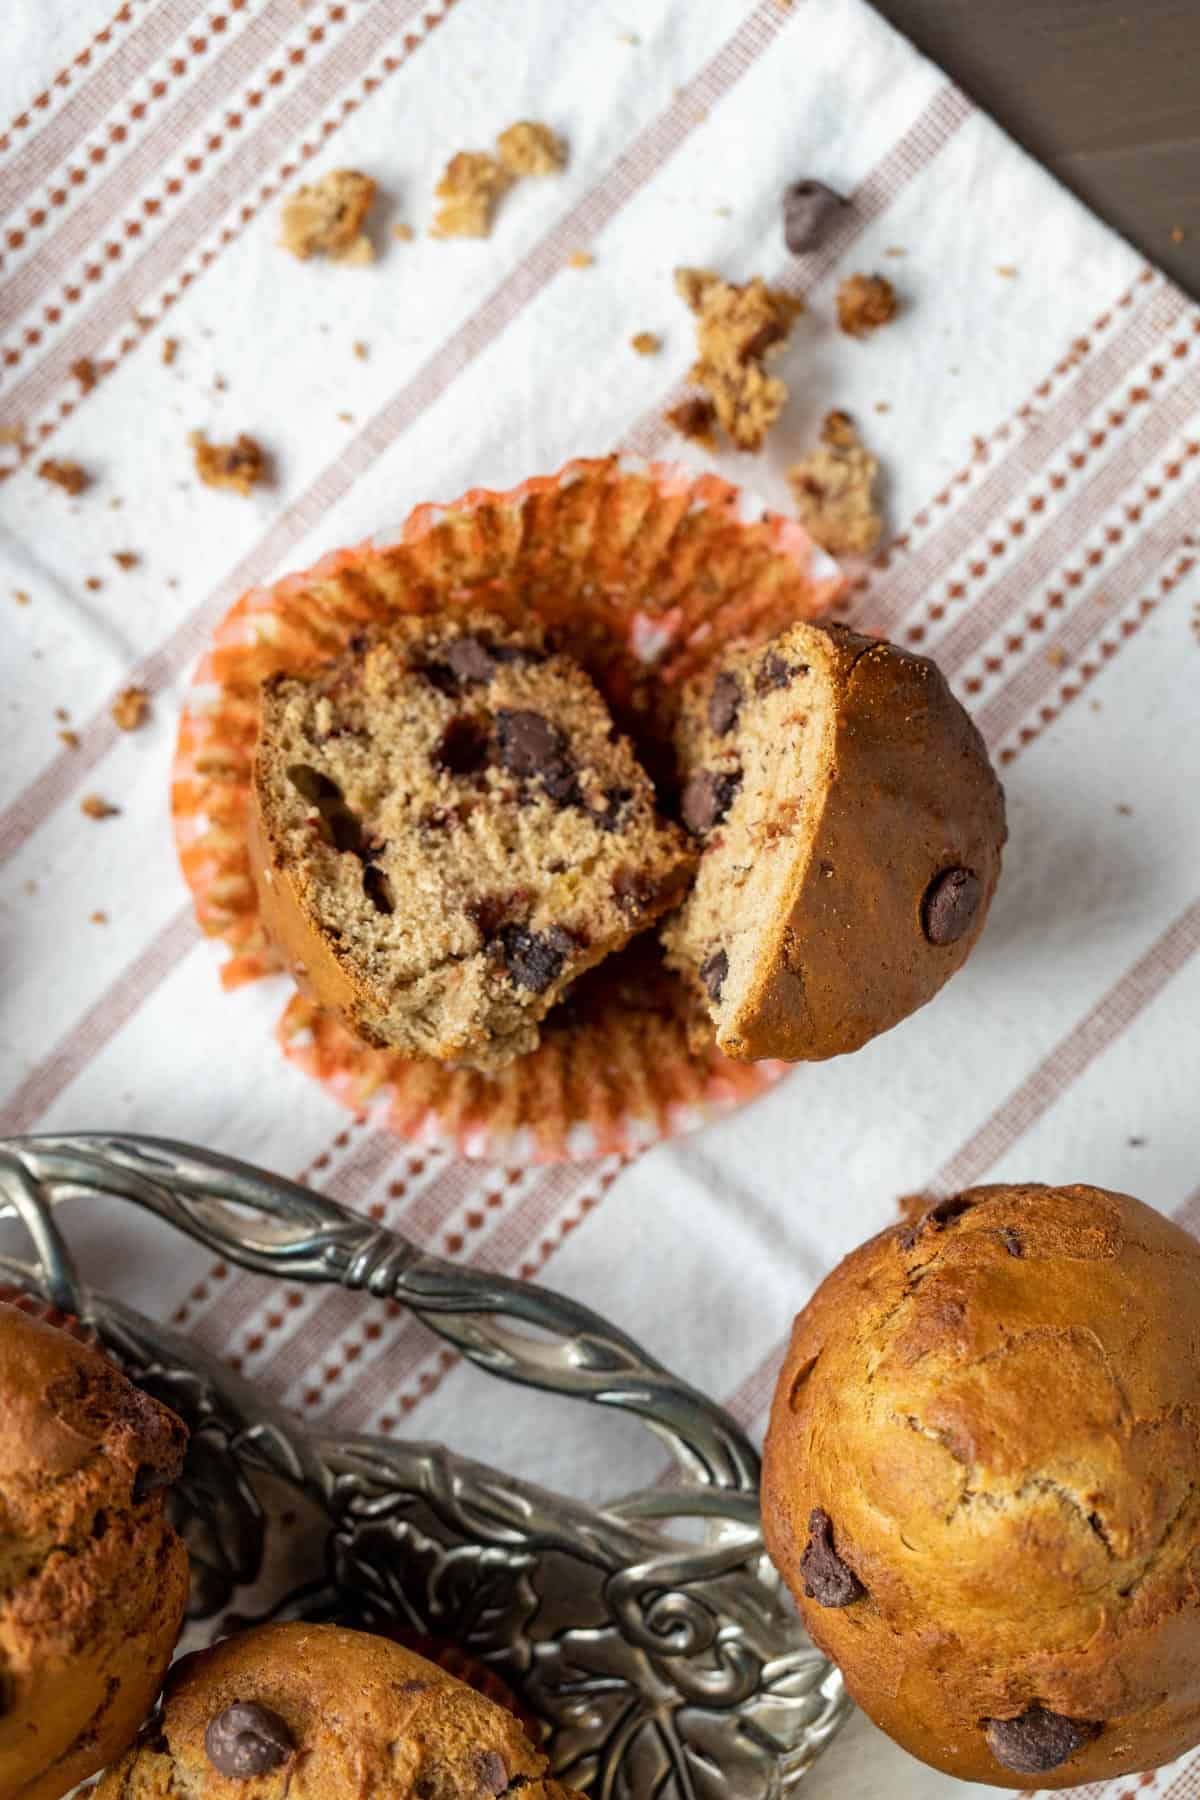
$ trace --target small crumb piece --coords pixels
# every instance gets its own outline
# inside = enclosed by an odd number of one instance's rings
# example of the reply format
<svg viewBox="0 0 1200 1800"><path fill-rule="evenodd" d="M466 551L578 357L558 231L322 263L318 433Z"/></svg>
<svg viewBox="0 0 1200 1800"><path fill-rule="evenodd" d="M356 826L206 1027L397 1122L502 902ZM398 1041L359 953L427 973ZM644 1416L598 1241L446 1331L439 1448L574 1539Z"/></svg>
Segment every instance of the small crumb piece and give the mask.
<svg viewBox="0 0 1200 1800"><path fill-rule="evenodd" d="M877 459L861 444L851 418L844 412L834 411L827 415L822 428L820 446L784 471L795 498L798 517L815 541L831 554L867 554L876 548L882 533L882 518L872 494L878 470Z"/></svg>
<svg viewBox="0 0 1200 1800"><path fill-rule="evenodd" d="M844 280L839 287L837 295L837 310L840 329L847 335L859 339L864 338L893 320L898 310L898 300L891 283L882 276L857 273Z"/></svg>
<svg viewBox="0 0 1200 1800"><path fill-rule="evenodd" d="M996 266L996 274L1001 277L1008 279L1016 278L1019 272L1016 266L1008 264Z"/></svg>
<svg viewBox="0 0 1200 1800"><path fill-rule="evenodd" d="M640 355L647 356L657 354L661 348L661 338L655 333L648 331L642 331L635 334L630 340L632 348Z"/></svg>
<svg viewBox="0 0 1200 1800"><path fill-rule="evenodd" d="M211 444L202 432L191 433L189 441L193 448L196 471L206 485L234 490L246 497L253 487L267 478L267 457L258 442L244 432L231 444Z"/></svg>
<svg viewBox="0 0 1200 1800"><path fill-rule="evenodd" d="M1129 1147L1136 1148L1145 1147L1148 1140L1142 1136L1130 1136L1127 1141Z"/></svg>
<svg viewBox="0 0 1200 1800"><path fill-rule="evenodd" d="M703 396L690 396L665 413L666 422L686 438L714 451L717 446L715 431L716 419L716 410L712 402Z"/></svg>
<svg viewBox="0 0 1200 1800"><path fill-rule="evenodd" d="M901 258L907 255L907 249L897 246L893 246L885 249L884 255L893 258Z"/></svg>
<svg viewBox="0 0 1200 1800"><path fill-rule="evenodd" d="M221 392L227 391L228 385L226 378L219 374L213 378L213 386L216 391Z"/></svg>
<svg viewBox="0 0 1200 1800"><path fill-rule="evenodd" d="M84 585L87 590L93 592L101 591L103 587L103 583L102 579L96 576L91 576L85 579Z"/></svg>
<svg viewBox="0 0 1200 1800"><path fill-rule="evenodd" d="M1186 234L1184 230L1181 226L1176 226L1171 229L1170 235L1171 241L1175 244L1181 244L1186 241Z"/></svg>
<svg viewBox="0 0 1200 1800"><path fill-rule="evenodd" d="M874 409L877 413L884 414L890 412L891 408L890 403L882 401L875 403Z"/></svg>
<svg viewBox="0 0 1200 1800"><path fill-rule="evenodd" d="M638 34L629 32L617 34L617 42L633 47L640 45L641 40Z"/></svg>
<svg viewBox="0 0 1200 1800"><path fill-rule="evenodd" d="M13 424L0 425L0 447L21 447L24 443L24 431L22 426Z"/></svg>
<svg viewBox="0 0 1200 1800"><path fill-rule="evenodd" d="M1126 803L1117 803L1116 810L1118 814L1125 817L1129 817L1133 816L1133 810L1132 806Z"/></svg>
<svg viewBox="0 0 1200 1800"><path fill-rule="evenodd" d="M1050 646L1045 653L1045 660L1057 669L1065 666L1067 659L1066 651L1060 646Z"/></svg>
<svg viewBox="0 0 1200 1800"><path fill-rule="evenodd" d="M353 169L334 169L313 183L304 185L286 199L283 207L281 245L303 261L316 253L340 262L362 264L373 260L373 247L363 228L378 187L373 179Z"/></svg>
<svg viewBox="0 0 1200 1800"><path fill-rule="evenodd" d="M173 337L166 337L163 343L161 355L161 360L164 365L169 366L175 362L181 340Z"/></svg>
<svg viewBox="0 0 1200 1800"><path fill-rule="evenodd" d="M45 459L37 466L37 474L43 479L59 487L74 497L90 485L91 478L79 464L66 460Z"/></svg>
<svg viewBox="0 0 1200 1800"><path fill-rule="evenodd" d="M392 235L396 240L407 242L413 240L415 234L412 226L403 222L399 222L392 225Z"/></svg>
<svg viewBox="0 0 1200 1800"><path fill-rule="evenodd" d="M764 360L784 343L798 314L803 310L803 302L783 290L769 288L760 276L742 284L728 283L709 269L683 268L675 270L676 290L697 319L697 357L688 378L705 391L711 401L712 415L739 449L760 450L767 431L781 412L788 394L784 381L766 374Z"/></svg>
<svg viewBox="0 0 1200 1800"><path fill-rule="evenodd" d="M18 589L13 591L13 597L16 603L21 606L28 606L31 602L31 596L26 590Z"/></svg>
<svg viewBox="0 0 1200 1800"><path fill-rule="evenodd" d="M355 357L361 360L366 360L369 354L368 345L362 340L354 341L353 348L353 353Z"/></svg>
<svg viewBox="0 0 1200 1800"><path fill-rule="evenodd" d="M66 748L73 750L79 748L80 740L78 733L71 729L65 728L58 732L58 738Z"/></svg>
<svg viewBox="0 0 1200 1800"><path fill-rule="evenodd" d="M102 925L108 923L108 915L104 910L96 909L89 916L90 922L98 925Z"/></svg>
<svg viewBox="0 0 1200 1800"><path fill-rule="evenodd" d="M337 414L337 418L344 423L354 423L354 415L347 411L341 411Z"/></svg>
<svg viewBox="0 0 1200 1800"><path fill-rule="evenodd" d="M810 253L820 246L845 212L849 204L843 196L824 182L813 178L802 178L788 185L783 192L783 234L786 247L792 255L802 255Z"/></svg>
<svg viewBox="0 0 1200 1800"><path fill-rule="evenodd" d="M68 710L62 707L54 707L54 718L64 723L69 719L70 715Z"/></svg>
<svg viewBox="0 0 1200 1800"><path fill-rule="evenodd" d="M576 249L568 256L568 266L579 269L592 266L595 260L593 254L583 249Z"/></svg>
<svg viewBox="0 0 1200 1800"><path fill-rule="evenodd" d="M435 197L441 204L429 233L438 238L463 237L487 237L491 232L496 205L513 180L508 170L495 158L486 153L462 151L452 157L435 189Z"/></svg>
<svg viewBox="0 0 1200 1800"><path fill-rule="evenodd" d="M127 732L137 730L145 721L149 712L150 700L147 690L138 686L130 686L118 692L111 705L111 716L120 729Z"/></svg>
<svg viewBox="0 0 1200 1800"><path fill-rule="evenodd" d="M69 373L78 381L82 394L86 395L95 387L98 379L95 367L90 358L84 357L77 360L70 365Z"/></svg>
<svg viewBox="0 0 1200 1800"><path fill-rule="evenodd" d="M543 176L559 172L566 163L566 148L562 140L546 125L535 121L527 120L514 123L497 137L497 149L501 163L511 176Z"/></svg>
<svg viewBox="0 0 1200 1800"><path fill-rule="evenodd" d="M80 810L86 816L95 820L101 820L117 815L120 809L96 794L92 793L83 797L80 804Z"/></svg>
<svg viewBox="0 0 1200 1800"><path fill-rule="evenodd" d="M123 571L128 571L138 566L139 560L137 553L129 550L113 552L113 560Z"/></svg>

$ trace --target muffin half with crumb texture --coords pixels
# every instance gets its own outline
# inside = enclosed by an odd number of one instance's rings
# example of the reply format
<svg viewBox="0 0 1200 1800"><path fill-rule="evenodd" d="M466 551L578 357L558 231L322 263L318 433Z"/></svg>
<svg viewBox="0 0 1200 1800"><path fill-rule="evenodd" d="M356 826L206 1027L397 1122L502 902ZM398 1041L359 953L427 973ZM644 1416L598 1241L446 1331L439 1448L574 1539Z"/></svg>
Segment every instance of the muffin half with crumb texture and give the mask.
<svg viewBox="0 0 1200 1800"><path fill-rule="evenodd" d="M531 628L516 632L496 618L476 616L454 621L404 620L386 634L356 640L340 659L310 676L275 676L264 685L254 776L251 852L264 924L302 986L368 1043L486 1070L499 1068L537 1046L540 1020L578 976L677 904L696 858L683 832L657 817L653 787L588 676Z"/></svg>
<svg viewBox="0 0 1200 1800"><path fill-rule="evenodd" d="M855 1050L927 1002L963 963L981 930L997 882L1006 832L1003 794L975 728L933 662L842 628L796 624L767 644L738 651L685 693L678 733L684 823L703 852L694 888L663 932L669 962L692 986L701 1026L734 1059L818 1060Z"/></svg>
<svg viewBox="0 0 1200 1800"><path fill-rule="evenodd" d="M170 1673L161 1713L148 1724L139 1744L102 1782L95 1800L226 1800L241 1793L248 1800L465 1800L495 1800L520 1792L523 1800L581 1800L549 1776L546 1753L535 1748L514 1716L428 1661L386 1638L329 1625L283 1623L243 1632L210 1649L181 1659Z"/></svg>

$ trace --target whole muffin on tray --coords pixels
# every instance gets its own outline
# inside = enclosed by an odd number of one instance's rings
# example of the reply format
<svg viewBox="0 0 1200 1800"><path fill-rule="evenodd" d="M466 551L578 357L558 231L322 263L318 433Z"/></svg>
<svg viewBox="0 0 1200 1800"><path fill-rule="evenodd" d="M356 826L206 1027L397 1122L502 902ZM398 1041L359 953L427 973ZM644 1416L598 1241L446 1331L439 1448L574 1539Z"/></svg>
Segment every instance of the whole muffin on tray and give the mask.
<svg viewBox="0 0 1200 1800"><path fill-rule="evenodd" d="M515 1717L436 1666L388 1639L329 1625L280 1624L248 1631L178 1662L170 1677L161 1714L149 1723L139 1745L102 1780L96 1800L235 1800L361 1800L490 1800L519 1791L525 1800L580 1800L547 1775L548 1759L532 1745Z"/></svg>
<svg viewBox="0 0 1200 1800"><path fill-rule="evenodd" d="M495 618L404 620L309 676L279 676L265 683L254 775L251 857L264 923L303 986L368 1043L482 1069L497 1069L537 1046L540 1021L576 977L648 926L679 898L695 858L682 832L656 815L654 789L590 679L572 660L548 649L536 627L517 634Z"/></svg>
<svg viewBox="0 0 1200 1800"><path fill-rule="evenodd" d="M936 1204L915 1222L887 1230L843 1260L799 1315L774 1399L764 1471L763 1515L768 1547L814 1638L841 1667L851 1694L876 1723L917 1757L959 1778L1016 1787L1069 1788L1161 1765L1200 1741L1200 1245L1178 1226L1130 1197L1085 1186L982 1186Z"/></svg>
<svg viewBox="0 0 1200 1800"><path fill-rule="evenodd" d="M188 1586L187 1551L164 1517L165 1491L180 1471L187 1432L177 1417L134 1386L98 1351L14 1305L0 1302L0 1794L25 1800L54 1800L127 1749L154 1703L181 1627Z"/></svg>
<svg viewBox="0 0 1200 1800"><path fill-rule="evenodd" d="M932 661L840 627L798 624L763 644L737 650L687 690L678 729L683 821L702 852L690 897L662 928L669 962L691 985L699 1018L726 1057L819 1060L855 1050L929 1001L962 965L979 936L998 880L1006 832L1003 794L979 734Z"/></svg>

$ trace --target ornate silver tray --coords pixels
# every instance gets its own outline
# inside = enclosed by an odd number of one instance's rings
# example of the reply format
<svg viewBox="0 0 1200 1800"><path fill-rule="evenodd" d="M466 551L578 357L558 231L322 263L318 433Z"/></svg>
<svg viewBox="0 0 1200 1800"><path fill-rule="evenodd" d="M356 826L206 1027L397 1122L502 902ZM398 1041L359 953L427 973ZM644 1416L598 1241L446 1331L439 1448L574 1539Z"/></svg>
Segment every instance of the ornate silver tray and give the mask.
<svg viewBox="0 0 1200 1800"><path fill-rule="evenodd" d="M0 1140L0 1218L19 1218L33 1244L32 1260L0 1255L0 1278L83 1321L136 1381L177 1410L193 1433L186 1468L172 1502L193 1561L192 1622L205 1642L245 1619L230 1608L259 1601L253 1616L327 1618L370 1629L409 1628L455 1642L492 1668L545 1725L554 1772L598 1800L769 1800L792 1792L849 1709L838 1672L812 1647L764 1551L758 1525L758 1456L733 1419L594 1312L543 1288L449 1263L304 1187L194 1147L147 1137L90 1134ZM676 1465L669 1482L592 1507L426 1443L312 1433L186 1339L82 1284L54 1212L62 1201L105 1197L146 1209L226 1260L277 1279L333 1284L404 1304L486 1374L637 1416L668 1445ZM281 1494L311 1517L314 1534L306 1579L271 1578L272 1529Z"/></svg>

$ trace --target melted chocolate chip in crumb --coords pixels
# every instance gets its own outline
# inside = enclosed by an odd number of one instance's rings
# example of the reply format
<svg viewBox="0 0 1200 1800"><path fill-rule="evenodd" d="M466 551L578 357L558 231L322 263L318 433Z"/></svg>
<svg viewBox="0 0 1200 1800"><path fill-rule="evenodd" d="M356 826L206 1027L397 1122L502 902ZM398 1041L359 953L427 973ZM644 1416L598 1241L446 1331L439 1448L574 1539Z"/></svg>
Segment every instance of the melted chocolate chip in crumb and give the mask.
<svg viewBox="0 0 1200 1800"><path fill-rule="evenodd" d="M709 955L701 965L699 971L699 977L710 997L715 1002L719 1002L728 970L728 955L724 949L718 949Z"/></svg>
<svg viewBox="0 0 1200 1800"><path fill-rule="evenodd" d="M465 716L451 719L446 726L432 756L435 766L451 774L462 776L478 773L487 765L489 751L489 737L481 722Z"/></svg>
<svg viewBox="0 0 1200 1800"><path fill-rule="evenodd" d="M561 805L572 803L579 797L576 776L566 735L543 715L532 711L501 709L496 714L497 737L501 765L512 774L529 779L540 778L548 794Z"/></svg>
<svg viewBox="0 0 1200 1800"><path fill-rule="evenodd" d="M742 698L741 684L736 676L728 671L723 671L715 677L708 705L708 724L717 736L727 735L737 722Z"/></svg>
<svg viewBox="0 0 1200 1800"><path fill-rule="evenodd" d="M278 1767L292 1755L296 1746L288 1726L278 1713L255 1702L235 1702L214 1717L205 1729L204 1744L209 1761L219 1774L235 1779L245 1779L265 1774Z"/></svg>
<svg viewBox="0 0 1200 1800"><path fill-rule="evenodd" d="M509 1774L507 1766L502 1756L494 1750L484 1750L476 1753L474 1760L482 1791L490 1796L501 1796L509 1786Z"/></svg>
<svg viewBox="0 0 1200 1800"><path fill-rule="evenodd" d="M977 915L982 894L982 883L974 872L964 868L952 868L942 872L929 885L922 902L922 925L925 936L930 943L938 947L956 944L971 928Z"/></svg>
<svg viewBox="0 0 1200 1800"><path fill-rule="evenodd" d="M454 640L445 650L445 662L460 685L486 684L491 681L497 666L497 660L490 646L476 636L463 636Z"/></svg>
<svg viewBox="0 0 1200 1800"><path fill-rule="evenodd" d="M785 188L783 198L784 238L787 249L794 255L805 254L818 246L835 221L850 203L823 182L813 179L801 179Z"/></svg>
<svg viewBox="0 0 1200 1800"><path fill-rule="evenodd" d="M821 1607L838 1608L849 1606L863 1597L866 1590L855 1574L836 1552L834 1547L831 1516L821 1508L811 1510L809 1521L809 1540L801 1559L800 1567L806 1596L816 1600Z"/></svg>
<svg viewBox="0 0 1200 1800"><path fill-rule="evenodd" d="M1101 1732L1101 1722L1076 1719L1054 1712L1035 1703L1017 1718L984 1720L985 1737L993 1756L1006 1768L1019 1773L1038 1774L1058 1768Z"/></svg>
<svg viewBox="0 0 1200 1800"><path fill-rule="evenodd" d="M741 782L741 773L719 773L701 769L689 779L682 796L681 809L684 826L695 836L704 836L727 815Z"/></svg>
<svg viewBox="0 0 1200 1800"><path fill-rule="evenodd" d="M787 663L777 651L769 650L760 664L755 681L756 693L761 694L786 688L800 670Z"/></svg>
<svg viewBox="0 0 1200 1800"><path fill-rule="evenodd" d="M975 1204L974 1200L961 1196L949 1196L936 1203L921 1214L919 1218L902 1232L899 1241L902 1250L911 1250L927 1228L941 1229L971 1209Z"/></svg>
<svg viewBox="0 0 1200 1800"><path fill-rule="evenodd" d="M497 934L509 975L514 985L541 994L558 978L567 957L575 947L574 939L562 927L554 926L541 934L516 925L506 925Z"/></svg>

